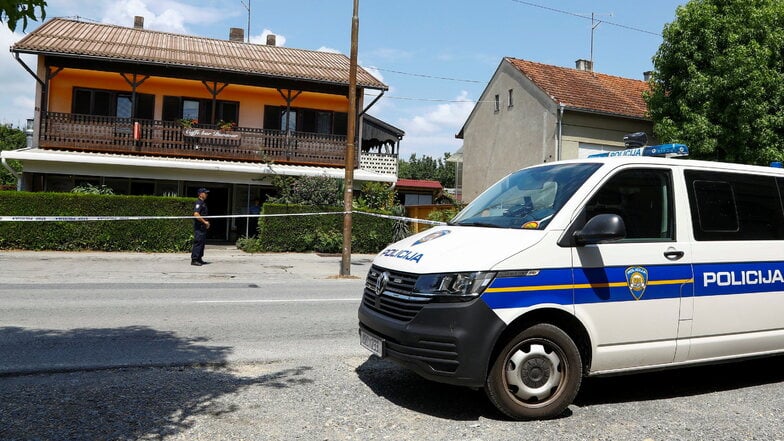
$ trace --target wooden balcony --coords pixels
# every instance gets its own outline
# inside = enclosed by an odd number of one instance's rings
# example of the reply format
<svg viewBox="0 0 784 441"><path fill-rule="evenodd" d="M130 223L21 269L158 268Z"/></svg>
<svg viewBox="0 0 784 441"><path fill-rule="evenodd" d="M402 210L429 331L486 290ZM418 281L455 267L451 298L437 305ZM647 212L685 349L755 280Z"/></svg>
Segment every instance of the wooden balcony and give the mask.
<svg viewBox="0 0 784 441"><path fill-rule="evenodd" d="M332 135L240 127L230 131L221 131L214 125L195 124L190 128L185 128L177 122L108 117L50 112L42 114L39 148L97 152L242 161L341 167L345 165L346 136ZM135 132L133 123L139 123Z"/></svg>

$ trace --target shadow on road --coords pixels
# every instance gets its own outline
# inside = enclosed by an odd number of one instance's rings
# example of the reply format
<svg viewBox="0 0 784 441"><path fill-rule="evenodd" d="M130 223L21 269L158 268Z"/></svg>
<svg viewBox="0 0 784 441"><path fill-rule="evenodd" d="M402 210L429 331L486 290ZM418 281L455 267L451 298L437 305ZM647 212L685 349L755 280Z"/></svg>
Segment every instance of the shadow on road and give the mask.
<svg viewBox="0 0 784 441"><path fill-rule="evenodd" d="M665 399L713 393L763 385L773 383L784 382L784 355L752 360L715 365L676 369L655 372L584 379L579 393L573 404L579 407L606 404ZM467 388L442 384L426 380L394 363L372 356L356 369L359 378L376 394L399 406L429 415L450 420L475 420L481 417L492 419L507 419L494 408L482 391L475 391ZM568 409L561 417L569 417L573 413Z"/></svg>
<svg viewBox="0 0 784 441"><path fill-rule="evenodd" d="M387 399L396 405L421 413L440 418L461 421L473 421L481 417L496 419L501 417L488 401L483 391L429 381L408 370L389 361L383 360L371 355L366 362L357 367L356 372L360 380L368 386L376 395Z"/></svg>
<svg viewBox="0 0 784 441"><path fill-rule="evenodd" d="M665 399L721 392L774 383L784 382L784 356L777 356L720 364L667 370L655 372L609 377L588 378L584 379L580 392L574 401L577 406L586 406L602 404Z"/></svg>
<svg viewBox="0 0 784 441"><path fill-rule="evenodd" d="M258 376L242 376L224 365L231 348L206 345L204 339L183 339L170 332L164 332L145 327L132 327L101 329L55 330L30 330L6 327L0 329L0 352L4 369L0 377L0 439L103 439L108 440L159 439L191 428L198 416L217 416L238 410L232 400L221 398L251 387L285 388L314 382L307 375L311 368L305 367L268 372ZM47 372L34 373L36 364L52 366ZM11 372L10 365L17 366L19 374Z"/></svg>

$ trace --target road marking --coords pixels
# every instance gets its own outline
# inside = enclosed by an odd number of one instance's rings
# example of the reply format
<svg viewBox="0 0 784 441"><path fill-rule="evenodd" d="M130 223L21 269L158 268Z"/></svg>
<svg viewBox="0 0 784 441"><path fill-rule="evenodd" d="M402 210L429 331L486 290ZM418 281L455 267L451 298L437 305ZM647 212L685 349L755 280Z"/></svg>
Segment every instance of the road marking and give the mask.
<svg viewBox="0 0 784 441"><path fill-rule="evenodd" d="M260 299L238 300L209 300L193 301L192 303L206 304L215 303L297 303L320 302L358 302L362 300L361 298L336 298L334 299Z"/></svg>

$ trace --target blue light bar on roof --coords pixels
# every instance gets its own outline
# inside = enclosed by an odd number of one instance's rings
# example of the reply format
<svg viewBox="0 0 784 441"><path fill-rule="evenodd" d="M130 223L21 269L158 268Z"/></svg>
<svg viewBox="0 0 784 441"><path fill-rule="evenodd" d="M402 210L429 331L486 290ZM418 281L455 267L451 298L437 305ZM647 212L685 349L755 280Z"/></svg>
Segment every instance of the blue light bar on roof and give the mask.
<svg viewBox="0 0 784 441"><path fill-rule="evenodd" d="M589 158L622 156L646 156L669 157L673 157L688 156L688 147L683 144L663 144L661 145L651 146L622 150L590 155Z"/></svg>

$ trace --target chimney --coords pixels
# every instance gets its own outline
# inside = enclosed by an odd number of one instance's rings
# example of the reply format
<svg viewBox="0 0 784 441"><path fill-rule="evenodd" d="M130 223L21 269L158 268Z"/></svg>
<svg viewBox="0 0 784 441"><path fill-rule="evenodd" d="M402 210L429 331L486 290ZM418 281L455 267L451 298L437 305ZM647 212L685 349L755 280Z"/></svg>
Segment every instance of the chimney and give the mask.
<svg viewBox="0 0 784 441"><path fill-rule="evenodd" d="M276 35L274 34L268 34L266 38L266 45L271 46L276 46Z"/></svg>
<svg viewBox="0 0 784 441"><path fill-rule="evenodd" d="M137 29L143 29L144 27L144 17L142 16L135 16L134 19L134 28Z"/></svg>
<svg viewBox="0 0 784 441"><path fill-rule="evenodd" d="M577 70L593 72L593 66L592 61L587 60L583 59L579 59L577 60L576 61L576 68Z"/></svg>
<svg viewBox="0 0 784 441"><path fill-rule="evenodd" d="M643 71L644 81L646 82L650 81L652 77L653 73L653 71L645 71L644 73Z"/></svg>
<svg viewBox="0 0 784 441"><path fill-rule="evenodd" d="M241 28L230 28L230 32L229 39L231 41L244 42L244 30Z"/></svg>

